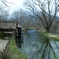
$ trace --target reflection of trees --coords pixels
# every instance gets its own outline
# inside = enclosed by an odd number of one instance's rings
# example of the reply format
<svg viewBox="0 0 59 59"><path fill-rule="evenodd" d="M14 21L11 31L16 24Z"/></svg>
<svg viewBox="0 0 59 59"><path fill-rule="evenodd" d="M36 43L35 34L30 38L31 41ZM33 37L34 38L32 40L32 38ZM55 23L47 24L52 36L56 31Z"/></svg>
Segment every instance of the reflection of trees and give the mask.
<svg viewBox="0 0 59 59"><path fill-rule="evenodd" d="M39 59L54 59L58 59L57 53L55 51L50 42L50 40L49 42L47 38L46 41L46 42L42 44L39 50L33 54L32 58L35 59L35 56L39 55ZM58 45L57 47L56 41L52 41L55 43L57 49L59 50ZM52 57L53 54L53 58Z"/></svg>

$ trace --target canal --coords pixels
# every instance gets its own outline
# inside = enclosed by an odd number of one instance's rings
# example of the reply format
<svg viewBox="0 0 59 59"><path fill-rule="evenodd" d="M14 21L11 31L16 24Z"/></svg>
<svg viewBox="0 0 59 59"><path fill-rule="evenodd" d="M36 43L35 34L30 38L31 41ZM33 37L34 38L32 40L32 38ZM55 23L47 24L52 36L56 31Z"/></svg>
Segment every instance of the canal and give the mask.
<svg viewBox="0 0 59 59"><path fill-rule="evenodd" d="M21 44L21 48L19 48L20 51L28 56L29 59L54 59L55 58L56 59L59 55L59 42L55 41L50 41L50 42L52 49L47 46L46 48L46 38L45 38L39 35L41 34L37 31L33 30L27 30L27 31L23 33L23 43ZM56 58L56 56L57 56L57 57Z"/></svg>

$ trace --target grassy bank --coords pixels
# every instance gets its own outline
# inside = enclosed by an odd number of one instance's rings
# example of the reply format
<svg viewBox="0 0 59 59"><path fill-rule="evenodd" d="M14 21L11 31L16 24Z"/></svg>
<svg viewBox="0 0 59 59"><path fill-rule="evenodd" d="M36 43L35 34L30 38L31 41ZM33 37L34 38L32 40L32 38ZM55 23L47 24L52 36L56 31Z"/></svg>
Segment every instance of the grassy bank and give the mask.
<svg viewBox="0 0 59 59"><path fill-rule="evenodd" d="M10 49L9 50L11 54L11 59L28 59L26 55L22 54L18 49L15 43L15 39L13 38L11 38L9 45Z"/></svg>
<svg viewBox="0 0 59 59"><path fill-rule="evenodd" d="M40 35L45 37L48 38L52 39L56 41L59 41L59 35L46 32L40 32Z"/></svg>

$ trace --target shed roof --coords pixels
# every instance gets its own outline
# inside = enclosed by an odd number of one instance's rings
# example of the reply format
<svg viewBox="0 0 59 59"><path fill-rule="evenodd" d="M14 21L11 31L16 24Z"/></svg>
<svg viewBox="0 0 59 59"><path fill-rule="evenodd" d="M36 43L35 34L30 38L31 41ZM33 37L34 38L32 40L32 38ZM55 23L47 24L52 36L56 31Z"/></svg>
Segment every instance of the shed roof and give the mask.
<svg viewBox="0 0 59 59"><path fill-rule="evenodd" d="M0 28L7 29L15 29L16 27L16 23L9 22L11 23L7 22L0 22ZM21 28L21 27L18 23L18 27Z"/></svg>

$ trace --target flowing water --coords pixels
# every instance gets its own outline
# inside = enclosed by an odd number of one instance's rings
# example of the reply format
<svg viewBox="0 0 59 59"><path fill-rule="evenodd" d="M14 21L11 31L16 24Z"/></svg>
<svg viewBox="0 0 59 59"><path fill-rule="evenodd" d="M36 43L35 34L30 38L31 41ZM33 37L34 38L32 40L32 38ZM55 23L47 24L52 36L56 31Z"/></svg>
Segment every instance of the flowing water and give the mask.
<svg viewBox="0 0 59 59"><path fill-rule="evenodd" d="M29 59L41 59L42 56L43 58L42 53L43 55L43 52L45 57L42 59L48 59L48 52L47 52L49 49L49 47L47 47L44 53L43 51L45 47L43 46L45 46L44 42L46 41L45 38L44 39L41 35L40 37L40 33L38 31L32 30L27 30L27 31L23 33L23 43L21 44L21 48L19 48L20 51L27 55ZM56 57L53 57L53 54L55 52L57 56L59 55L59 49L58 44L59 46L59 42L50 41L50 43L54 51L54 52L52 52L51 48L50 51L49 59L54 59ZM56 44L57 46L56 48ZM42 50L41 48L42 46ZM58 47L58 50L57 48L57 47ZM40 51L40 49L41 49L41 50Z"/></svg>

